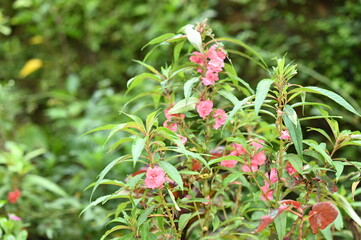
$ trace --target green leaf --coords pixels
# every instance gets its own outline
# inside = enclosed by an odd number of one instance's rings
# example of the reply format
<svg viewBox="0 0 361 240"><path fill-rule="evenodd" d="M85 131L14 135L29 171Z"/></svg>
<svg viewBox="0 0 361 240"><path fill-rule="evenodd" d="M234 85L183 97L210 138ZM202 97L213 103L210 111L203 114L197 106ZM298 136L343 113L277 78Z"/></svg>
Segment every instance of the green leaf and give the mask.
<svg viewBox="0 0 361 240"><path fill-rule="evenodd" d="M158 161L158 165L167 173L168 177L169 177L176 182L183 192L183 183L182 178L179 172L173 165L169 163L164 161L160 161L159 163Z"/></svg>
<svg viewBox="0 0 361 240"><path fill-rule="evenodd" d="M324 236L325 240L331 240L333 239L331 229L331 225L328 225L325 229L321 230L322 235Z"/></svg>
<svg viewBox="0 0 361 240"><path fill-rule="evenodd" d="M158 127L155 132L157 134L163 137L164 138L169 140L173 142L177 145L184 149L185 149L179 138L176 133L175 133L167 128L163 127Z"/></svg>
<svg viewBox="0 0 361 240"><path fill-rule="evenodd" d="M289 161L294 168L301 174L303 174L303 162L302 160L298 155L294 154L290 153L292 154L287 154L285 157L285 159Z"/></svg>
<svg viewBox="0 0 361 240"><path fill-rule="evenodd" d="M161 81L160 77L154 74L150 73L143 73L141 74L136 76L128 80L127 85L127 89L128 87L126 94L139 85L143 80L148 79L152 79L156 81L156 82L160 82Z"/></svg>
<svg viewBox="0 0 361 240"><path fill-rule="evenodd" d="M320 94L325 96L329 98L337 103L349 111L359 116L361 116L347 101L338 94L329 90L323 89L318 87L308 86L307 87L303 87L296 90L299 91L305 91Z"/></svg>
<svg viewBox="0 0 361 240"><path fill-rule="evenodd" d="M133 166L134 168L141 154L144 149L146 140L146 138L136 137L132 145L132 152L133 162Z"/></svg>
<svg viewBox="0 0 361 240"><path fill-rule="evenodd" d="M305 106L309 105L314 106L322 106L327 108L331 110L332 109L329 105L321 103L311 102L297 102L299 103L292 104L291 107L294 108L300 106Z"/></svg>
<svg viewBox="0 0 361 240"><path fill-rule="evenodd" d="M229 160L234 160L239 162L244 163L244 160L241 158L237 156L224 156L222 157L216 158L209 161L208 164L211 165L222 161Z"/></svg>
<svg viewBox="0 0 361 240"><path fill-rule="evenodd" d="M300 124L298 120L296 112L295 112L291 106L287 105L284 108L284 113L282 116L285 124L289 132L294 145L295 145L296 150L300 158L303 159L303 150L302 141L303 137L302 136L302 132Z"/></svg>
<svg viewBox="0 0 361 240"><path fill-rule="evenodd" d="M333 166L334 166L334 163L331 158L326 151L326 150L319 145L318 144L318 143L312 140L304 140L303 143L304 143L311 147L317 152L321 154L324 159L325 160L330 164Z"/></svg>
<svg viewBox="0 0 361 240"><path fill-rule="evenodd" d="M154 125L155 123L156 125L157 119L158 110L155 111L149 114L148 115L146 119L146 129L149 134L150 132L150 131Z"/></svg>
<svg viewBox="0 0 361 240"><path fill-rule="evenodd" d="M169 195L174 205L174 206L177 211L181 211L181 209L179 207L173 194L170 190L171 189L167 189Z"/></svg>
<svg viewBox="0 0 361 240"><path fill-rule="evenodd" d="M286 234L286 233L287 215L284 213L282 213L274 219L274 221L278 237L279 240L283 240L283 239Z"/></svg>
<svg viewBox="0 0 361 240"><path fill-rule="evenodd" d="M199 77L194 77L196 78L192 78L185 83L184 86L184 90L185 102L187 103L191 95L193 86L195 83L199 81Z"/></svg>
<svg viewBox="0 0 361 240"><path fill-rule="evenodd" d="M158 44L156 43L161 43L175 36L175 34L173 33L168 33L164 34L153 39L145 45L143 46L141 50L142 50L149 45Z"/></svg>
<svg viewBox="0 0 361 240"><path fill-rule="evenodd" d="M328 139L330 142L331 143L333 144L333 142L330 136L322 129L309 127L307 131L316 131L318 132Z"/></svg>
<svg viewBox="0 0 361 240"><path fill-rule="evenodd" d="M135 187L142 178L146 173L141 173L134 176L135 177L130 178L126 184L126 186L132 188L130 189L134 189Z"/></svg>
<svg viewBox="0 0 361 240"><path fill-rule="evenodd" d="M338 180L342 174L343 170L344 170L344 166L343 162L337 161L333 161L333 164L336 170L336 181L338 181Z"/></svg>
<svg viewBox="0 0 361 240"><path fill-rule="evenodd" d="M267 64L266 63L263 59L260 54L256 53L258 52L253 49L253 48L241 41L225 37L221 38L218 38L213 41L226 41L231 42L240 46L246 49L258 58L261 62L264 69L267 70L268 68Z"/></svg>
<svg viewBox="0 0 361 240"><path fill-rule="evenodd" d="M34 184L42 187L58 195L63 197L67 197L68 195L60 186L53 182L48 179L38 175L29 175L31 174L25 176L24 182L31 184Z"/></svg>
<svg viewBox="0 0 361 240"><path fill-rule="evenodd" d="M255 108L255 114L258 115L260 109L265 99L271 86L274 81L275 80L269 79L262 79L258 84L256 89Z"/></svg>
<svg viewBox="0 0 361 240"><path fill-rule="evenodd" d="M113 151L115 149L120 145L124 143L129 142L134 140L134 138L122 138L113 144L112 145L109 150L109 151Z"/></svg>
<svg viewBox="0 0 361 240"><path fill-rule="evenodd" d="M235 181L242 176L243 176L243 173L241 172L237 172L229 174L226 178L224 178L222 185L223 183L223 188L227 187L229 184L230 183Z"/></svg>
<svg viewBox="0 0 361 240"><path fill-rule="evenodd" d="M148 208L142 211L142 212L138 218L137 223L138 228L144 223L157 205L153 205Z"/></svg>
<svg viewBox="0 0 361 240"><path fill-rule="evenodd" d="M354 200L355 193L356 189L360 182L361 181L357 181L352 183L351 191L352 195L352 199Z"/></svg>
<svg viewBox="0 0 361 240"><path fill-rule="evenodd" d="M195 212L193 213L187 213L180 215L179 220L179 228L181 232L184 228L185 228L189 221L191 219L195 216L199 214L199 212Z"/></svg>
<svg viewBox="0 0 361 240"><path fill-rule="evenodd" d="M341 212L337 206L334 206L338 212L337 218L335 219L334 224L334 225L336 229L337 230L339 231L344 228L344 226L343 217Z"/></svg>
<svg viewBox="0 0 361 240"><path fill-rule="evenodd" d="M248 96L250 97L247 97L237 103L231 111L232 112L229 112L227 119L224 125L223 126L224 128L227 124L239 110L243 108L248 101L252 98L254 97L252 96Z"/></svg>
<svg viewBox="0 0 361 240"><path fill-rule="evenodd" d="M201 161L204 165L206 167L209 169L210 169L208 162L199 154L188 150L182 145L175 148L171 148L171 150L184 154L186 156L191 158L192 159L197 159Z"/></svg>
<svg viewBox="0 0 361 240"><path fill-rule="evenodd" d="M195 109L196 105L199 101L199 99L194 97L190 97L188 100L188 101L185 99L180 100L174 107L170 109L168 113L171 114L175 114L187 112L191 110Z"/></svg>
<svg viewBox="0 0 361 240"><path fill-rule="evenodd" d="M178 43L177 43L175 47L174 48L174 55L173 53L174 57L174 62L176 63L178 61L180 53L183 47L185 41L183 41Z"/></svg>
<svg viewBox="0 0 361 240"><path fill-rule="evenodd" d="M228 72L225 73L232 79L235 79L247 88L248 91L252 94L254 94L254 91L247 82L243 80L235 75L232 74Z"/></svg>
<svg viewBox="0 0 361 240"><path fill-rule="evenodd" d="M155 74L160 77L163 75L153 67L152 66L145 63L141 61L137 60L132 60L135 62L140 64L145 67L149 70Z"/></svg>
<svg viewBox="0 0 361 240"><path fill-rule="evenodd" d="M91 194L90 199L92 199L92 196L95 191L101 182L104 178L107 173L118 163L122 160L129 157L129 155L126 155L119 158L114 159L114 160L107 165L97 177L98 179L93 189Z"/></svg>
<svg viewBox="0 0 361 240"><path fill-rule="evenodd" d="M106 232L101 238L100 240L104 240L108 235L118 230L127 229L131 230L131 228L127 226L125 226L119 225L121 226L116 226L111 229L107 231Z"/></svg>
<svg viewBox="0 0 361 240"><path fill-rule="evenodd" d="M201 35L198 31L194 30L194 29L193 25L189 25L185 26L185 31L188 41L192 44L194 48L201 52L203 52L202 40Z"/></svg>
<svg viewBox="0 0 361 240"><path fill-rule="evenodd" d="M112 129L116 126L118 125L114 124L108 124L110 125L101 126L91 130L85 133L80 136L81 137L90 133L103 130L108 130Z"/></svg>
<svg viewBox="0 0 361 240"><path fill-rule="evenodd" d="M346 198L339 194L339 193L336 192L330 196L334 197L337 200L335 201L340 203L340 207L342 207L349 216L350 217L361 227L361 219L360 217L355 211L351 205L347 200Z"/></svg>
<svg viewBox="0 0 361 240"><path fill-rule="evenodd" d="M81 213L78 215L81 215L88 209L93 206L95 206L104 201L110 198L112 196L110 195L105 195L103 196L102 196L91 202L87 207L83 209Z"/></svg>
<svg viewBox="0 0 361 240"><path fill-rule="evenodd" d="M217 93L229 100L233 105L236 105L239 101L236 96L228 91L220 90L222 91L218 91Z"/></svg>

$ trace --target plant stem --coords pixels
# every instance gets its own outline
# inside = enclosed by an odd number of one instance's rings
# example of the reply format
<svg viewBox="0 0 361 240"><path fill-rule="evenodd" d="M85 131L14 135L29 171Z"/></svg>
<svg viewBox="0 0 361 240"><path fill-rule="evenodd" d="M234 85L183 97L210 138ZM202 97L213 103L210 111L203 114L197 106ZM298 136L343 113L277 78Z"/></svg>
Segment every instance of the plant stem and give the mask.
<svg viewBox="0 0 361 240"><path fill-rule="evenodd" d="M162 205L163 205L167 213L169 219L171 223L173 230L174 228L176 239L178 240L180 239L179 236L176 225L175 225L173 216L169 208L168 207L166 202L162 193L162 189L159 189L159 195L162 201Z"/></svg>

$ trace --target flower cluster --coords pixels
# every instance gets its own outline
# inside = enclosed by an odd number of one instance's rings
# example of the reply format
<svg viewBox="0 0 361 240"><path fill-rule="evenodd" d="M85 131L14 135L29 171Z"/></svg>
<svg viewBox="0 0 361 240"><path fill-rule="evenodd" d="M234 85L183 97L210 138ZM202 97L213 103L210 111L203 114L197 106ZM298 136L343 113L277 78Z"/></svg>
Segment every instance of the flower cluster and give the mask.
<svg viewBox="0 0 361 240"><path fill-rule="evenodd" d="M216 83L214 82L219 80L218 73L222 71L224 66L224 59L226 58L226 54L223 49L223 48L218 47L217 45L213 45L204 53L197 52L193 52L193 54L190 58L190 61L200 65L197 70L200 73L202 73L202 83L206 86L215 84Z"/></svg>
<svg viewBox="0 0 361 240"><path fill-rule="evenodd" d="M260 151L259 150L263 148L264 141L260 140L255 140L250 143L250 144L254 149L253 155L251 158L251 162L246 164L242 166L242 170L245 172L249 172L258 170L258 167L264 164L266 160L266 156L264 152L264 150Z"/></svg>

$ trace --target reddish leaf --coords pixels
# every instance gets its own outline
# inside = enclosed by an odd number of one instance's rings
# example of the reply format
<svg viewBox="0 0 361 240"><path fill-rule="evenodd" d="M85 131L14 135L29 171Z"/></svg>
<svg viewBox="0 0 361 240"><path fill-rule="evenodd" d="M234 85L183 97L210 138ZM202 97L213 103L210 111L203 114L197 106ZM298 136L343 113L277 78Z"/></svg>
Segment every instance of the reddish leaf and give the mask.
<svg viewBox="0 0 361 240"><path fill-rule="evenodd" d="M314 205L313 205L312 209L309 214L311 216L309 220L311 225L312 231L314 234L318 232L318 229L324 229L336 219L338 215L338 211L336 209L331 203L327 202L321 202Z"/></svg>
<svg viewBox="0 0 361 240"><path fill-rule="evenodd" d="M297 201L291 200L283 200L278 202L281 204L293 205L295 208L299 208L301 205L301 203Z"/></svg>
<svg viewBox="0 0 361 240"><path fill-rule="evenodd" d="M260 225L259 226L256 232L256 233L259 232L268 226L273 220L273 218L272 217L268 215L263 215L265 216L262 216Z"/></svg>
<svg viewBox="0 0 361 240"><path fill-rule="evenodd" d="M269 215L266 215L262 216L260 225L259 226L257 230L256 229L256 233L259 232L268 226L279 214L279 210L277 209L275 209L275 210L269 213Z"/></svg>

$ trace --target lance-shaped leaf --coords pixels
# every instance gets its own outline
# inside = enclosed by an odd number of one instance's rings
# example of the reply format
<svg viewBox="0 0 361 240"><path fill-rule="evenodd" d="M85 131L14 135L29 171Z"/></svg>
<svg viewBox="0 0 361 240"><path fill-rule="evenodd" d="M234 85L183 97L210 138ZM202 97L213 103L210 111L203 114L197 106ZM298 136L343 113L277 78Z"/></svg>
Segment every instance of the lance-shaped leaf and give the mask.
<svg viewBox="0 0 361 240"><path fill-rule="evenodd" d="M184 99L179 101L174 107L169 110L168 114L175 114L182 113L195 109L196 105L199 101L200 100L194 97L190 97L188 100Z"/></svg>
<svg viewBox="0 0 361 240"><path fill-rule="evenodd" d="M157 205L153 205L143 211L138 218L137 222L137 226L140 227L147 219Z"/></svg>
<svg viewBox="0 0 361 240"><path fill-rule="evenodd" d="M199 82L199 77L194 77L196 78L192 78L185 83L184 86L184 94L186 102L188 102L189 99L191 95L193 86L198 80Z"/></svg>
<svg viewBox="0 0 361 240"><path fill-rule="evenodd" d="M175 34L173 33L168 33L164 34L153 39L144 46L143 46L141 50L142 50L149 45L158 44L156 43L161 43L175 36Z"/></svg>
<svg viewBox="0 0 361 240"><path fill-rule="evenodd" d="M303 159L303 155L302 153L303 151L302 138L303 140L301 127L296 113L292 107L288 105L285 105L284 109L284 113L282 116L285 124L289 132L297 152L300 158Z"/></svg>
<svg viewBox="0 0 361 240"><path fill-rule="evenodd" d="M326 161L331 165L334 166L334 162L333 161L329 155L323 147L320 146L322 145L318 145L318 143L312 140L304 140L303 142L311 147L316 151L321 154Z"/></svg>
<svg viewBox="0 0 361 240"><path fill-rule="evenodd" d="M285 159L289 161L293 167L297 170L297 172L302 174L303 176L303 164L302 160L298 155L290 153L285 156Z"/></svg>
<svg viewBox="0 0 361 240"><path fill-rule="evenodd" d="M332 193L332 198L333 196L338 203L339 201L341 206L349 216L351 218L361 227L361 219L360 217L346 198L340 194L336 192L333 195Z"/></svg>
<svg viewBox="0 0 361 240"><path fill-rule="evenodd" d="M337 103L349 111L359 116L361 116L361 114L354 109L347 101L338 94L329 90L323 89L318 87L308 86L307 87L303 87L296 90L299 91L305 91L320 94L325 96L329 98Z"/></svg>
<svg viewBox="0 0 361 240"><path fill-rule="evenodd" d="M229 113L226 121L223 126L223 129L227 124L239 110L243 108L250 99L254 97L252 96L248 96L250 97L247 97L242 100L237 102L237 103L234 107Z"/></svg>
<svg viewBox="0 0 361 240"><path fill-rule="evenodd" d="M256 89L255 108L255 113L257 116L263 103L269 91L270 87L274 81L275 80L269 79L262 79L258 84Z"/></svg>
<svg viewBox="0 0 361 240"><path fill-rule="evenodd" d="M159 163L158 161L158 165L167 173L168 177L169 177L175 181L181 189L182 191L183 189L183 183L182 178L179 172L173 165L169 163L164 161L160 161Z"/></svg>
<svg viewBox="0 0 361 240"><path fill-rule="evenodd" d="M188 25L185 27L185 31L187 38L189 41L193 46L195 48L199 51L201 52L203 51L202 44L202 39L201 35L198 31L194 30L194 29L193 25Z"/></svg>
<svg viewBox="0 0 361 240"><path fill-rule="evenodd" d="M133 140L132 148L133 164L134 168L144 148L146 140L146 138L136 137L134 141Z"/></svg>
<svg viewBox="0 0 361 240"><path fill-rule="evenodd" d="M213 159L208 162L209 165L223 161L230 160L234 160L239 162L244 163L244 160L242 158L235 156L224 156L222 157Z"/></svg>
<svg viewBox="0 0 361 240"><path fill-rule="evenodd" d="M107 165L97 177L98 179L95 184L91 194L90 199L92 199L92 197L95 191L101 182L104 178L107 173L118 163L130 157L130 155L126 155L115 159Z"/></svg>

